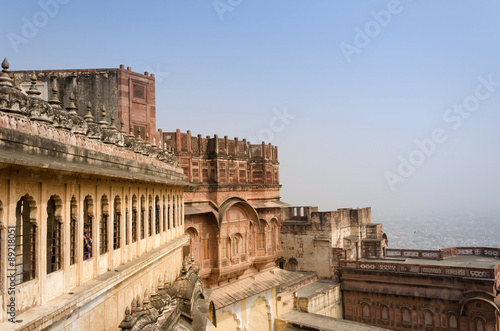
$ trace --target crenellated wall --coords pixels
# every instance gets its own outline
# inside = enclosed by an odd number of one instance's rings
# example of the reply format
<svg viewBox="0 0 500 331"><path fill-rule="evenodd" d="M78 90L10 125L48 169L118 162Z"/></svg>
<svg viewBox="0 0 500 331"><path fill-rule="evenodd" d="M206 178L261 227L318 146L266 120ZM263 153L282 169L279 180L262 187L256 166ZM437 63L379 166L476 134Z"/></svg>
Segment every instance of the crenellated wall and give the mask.
<svg viewBox="0 0 500 331"><path fill-rule="evenodd" d="M204 138L200 135L193 137L190 131L183 133L178 130L174 132L162 132L164 148L173 149L179 158L187 180L192 183L201 184L236 185L256 184L279 185L279 168L277 147L264 143L255 145L251 144L244 139L240 141L237 137L232 140L227 137L221 138L216 135Z"/></svg>

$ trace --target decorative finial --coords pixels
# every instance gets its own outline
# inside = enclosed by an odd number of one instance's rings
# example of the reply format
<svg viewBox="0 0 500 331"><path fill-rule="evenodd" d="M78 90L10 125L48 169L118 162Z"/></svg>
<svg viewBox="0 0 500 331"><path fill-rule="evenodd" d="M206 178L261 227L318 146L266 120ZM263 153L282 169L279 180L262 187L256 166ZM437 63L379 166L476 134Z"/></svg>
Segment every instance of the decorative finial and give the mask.
<svg viewBox="0 0 500 331"><path fill-rule="evenodd" d="M137 138L140 142L142 140L141 137L141 128L139 127L137 131L138 135L137 134Z"/></svg>
<svg viewBox="0 0 500 331"><path fill-rule="evenodd" d="M146 136L146 145L149 146L150 146L149 135L149 133L147 133Z"/></svg>
<svg viewBox="0 0 500 331"><path fill-rule="evenodd" d="M127 322L131 321L132 317L131 319L131 312L129 307L127 305L125 312L125 316L126 314L124 321Z"/></svg>
<svg viewBox="0 0 500 331"><path fill-rule="evenodd" d="M124 128L124 119L122 118L120 122L120 128L119 132L125 135L126 134L126 130Z"/></svg>
<svg viewBox="0 0 500 331"><path fill-rule="evenodd" d="M2 68L3 68L2 72L0 76L0 85L13 87L13 81L10 76L8 69L9 68L9 64L6 58L5 58L2 63Z"/></svg>
<svg viewBox="0 0 500 331"><path fill-rule="evenodd" d="M58 109L62 108L60 106L61 102L59 101L58 94L57 81L56 77L58 77L54 75L53 77L52 75L53 81L52 95L49 101L49 105L50 103L54 108Z"/></svg>
<svg viewBox="0 0 500 331"><path fill-rule="evenodd" d="M149 300L149 292L147 288L144 293L144 298L142 302L142 310L145 310L150 308L149 305L150 301Z"/></svg>
<svg viewBox="0 0 500 331"><path fill-rule="evenodd" d="M117 128L116 127L114 124L115 120L114 116L112 115L110 119L110 126L109 124L108 129L116 131Z"/></svg>
<svg viewBox="0 0 500 331"><path fill-rule="evenodd" d="M76 112L77 107L75 105L74 100L75 102L75 97L73 93L71 93L69 97L70 103L68 107L66 107L66 111L67 110L69 114L73 115L77 115L77 110Z"/></svg>
<svg viewBox="0 0 500 331"><path fill-rule="evenodd" d="M90 101L89 101L87 105L87 113L84 117L84 119L87 123L91 123L94 122L94 121L91 110L92 110L92 105Z"/></svg>
<svg viewBox="0 0 500 331"><path fill-rule="evenodd" d="M106 107L103 105L101 109L101 121L99 121L99 125L102 127L106 127L108 124L105 117L106 117Z"/></svg>
<svg viewBox="0 0 500 331"><path fill-rule="evenodd" d="M4 59L1 65L4 70L3 69L4 73L8 68L9 70L9 64L7 58L4 58Z"/></svg>
<svg viewBox="0 0 500 331"><path fill-rule="evenodd" d="M129 138L131 139L135 139L134 133L133 131L133 127L134 126L130 125L129 130Z"/></svg>
<svg viewBox="0 0 500 331"><path fill-rule="evenodd" d="M28 91L26 91L27 94L33 97L35 97L41 94L36 87L37 82L37 78L34 72L30 78L31 82L31 85Z"/></svg>

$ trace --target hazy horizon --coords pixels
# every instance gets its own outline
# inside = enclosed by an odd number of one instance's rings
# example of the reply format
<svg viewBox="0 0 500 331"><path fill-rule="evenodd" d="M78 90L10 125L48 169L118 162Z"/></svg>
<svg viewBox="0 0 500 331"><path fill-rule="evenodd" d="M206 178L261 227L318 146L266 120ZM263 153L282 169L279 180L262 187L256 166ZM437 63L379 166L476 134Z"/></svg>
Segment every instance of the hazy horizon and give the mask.
<svg viewBox="0 0 500 331"><path fill-rule="evenodd" d="M500 108L500 22L497 18L500 7L498 0L480 2L443 0L438 3L403 0L348 2L316 1L246 1L242 0L188 1L151 1L146 4L133 1L107 2L68 0L4 3L5 16L1 25L2 46L0 56L7 57L13 70L117 67L121 64L132 67L132 71L156 73L157 127L169 131L179 129L197 134L248 138L254 143L267 142L278 146L282 200L294 205L313 205L325 210L371 206L374 221L414 215L437 219L443 215L481 218L485 215L496 219L500 208L498 198L500 159Z"/></svg>

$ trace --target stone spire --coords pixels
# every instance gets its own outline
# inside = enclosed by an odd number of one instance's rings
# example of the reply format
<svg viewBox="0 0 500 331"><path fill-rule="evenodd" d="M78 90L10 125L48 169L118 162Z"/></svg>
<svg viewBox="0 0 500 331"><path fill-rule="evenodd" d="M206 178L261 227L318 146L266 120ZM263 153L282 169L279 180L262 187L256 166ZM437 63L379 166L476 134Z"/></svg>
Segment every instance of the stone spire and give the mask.
<svg viewBox="0 0 500 331"><path fill-rule="evenodd" d="M0 77L0 86L7 86L12 87L14 86L13 81L10 76L9 73L8 68L9 70L9 64L6 58L5 58L2 63L1 65L3 69L1 74Z"/></svg>
<svg viewBox="0 0 500 331"><path fill-rule="evenodd" d="M133 130L133 127L132 124L129 128L129 137L132 141L133 139L134 141L135 137Z"/></svg>
<svg viewBox="0 0 500 331"><path fill-rule="evenodd" d="M66 107L66 111L67 110L69 114L73 115L77 115L77 108L74 103L75 97L73 93L71 93L69 97L70 103L68 107Z"/></svg>
<svg viewBox="0 0 500 331"><path fill-rule="evenodd" d="M94 119L92 115L91 108L92 110L92 105L90 101L89 101L87 105L87 114L84 116L84 120L88 123L90 123L94 122Z"/></svg>
<svg viewBox="0 0 500 331"><path fill-rule="evenodd" d="M139 127L137 131L137 140L141 142L142 142L141 135L141 128Z"/></svg>
<svg viewBox="0 0 500 331"><path fill-rule="evenodd" d="M58 97L57 78L56 74L52 76L53 82L52 94L49 102L49 104L53 106L53 108L57 109L61 109L61 103Z"/></svg>
<svg viewBox="0 0 500 331"><path fill-rule="evenodd" d="M106 109L104 105L103 104L101 111L101 120L98 124L102 127L104 128L108 126L108 124L105 117L106 117Z"/></svg>
<svg viewBox="0 0 500 331"><path fill-rule="evenodd" d="M114 123L115 121L115 119L113 115L112 115L110 119L110 126L109 124L108 129L115 131L117 130L117 129Z"/></svg>
<svg viewBox="0 0 500 331"><path fill-rule="evenodd" d="M120 122L120 128L119 132L123 134L124 135L126 134L126 130L124 128L124 119L122 118Z"/></svg>
<svg viewBox="0 0 500 331"><path fill-rule="evenodd" d="M36 97L40 95L42 93L36 88L37 78L34 72L30 78L31 80L31 85L29 89L26 93L30 96L32 97Z"/></svg>

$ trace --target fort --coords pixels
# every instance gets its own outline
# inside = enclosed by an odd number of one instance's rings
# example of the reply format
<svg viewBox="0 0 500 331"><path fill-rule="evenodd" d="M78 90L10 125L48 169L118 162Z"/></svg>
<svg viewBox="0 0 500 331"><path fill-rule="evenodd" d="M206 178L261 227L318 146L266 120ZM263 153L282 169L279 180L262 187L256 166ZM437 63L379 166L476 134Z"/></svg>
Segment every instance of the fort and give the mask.
<svg viewBox="0 0 500 331"><path fill-rule="evenodd" d="M281 200L278 148L264 142L256 144L238 138L192 135L190 131L156 129L155 75L134 73L131 68L24 71L9 72L9 63L4 59L0 82L0 329L27 330L277 330L483 330L500 331L500 248L456 247L437 250L388 249L389 240L381 224L372 222L371 208L346 208L322 212L311 206L291 206Z"/></svg>

